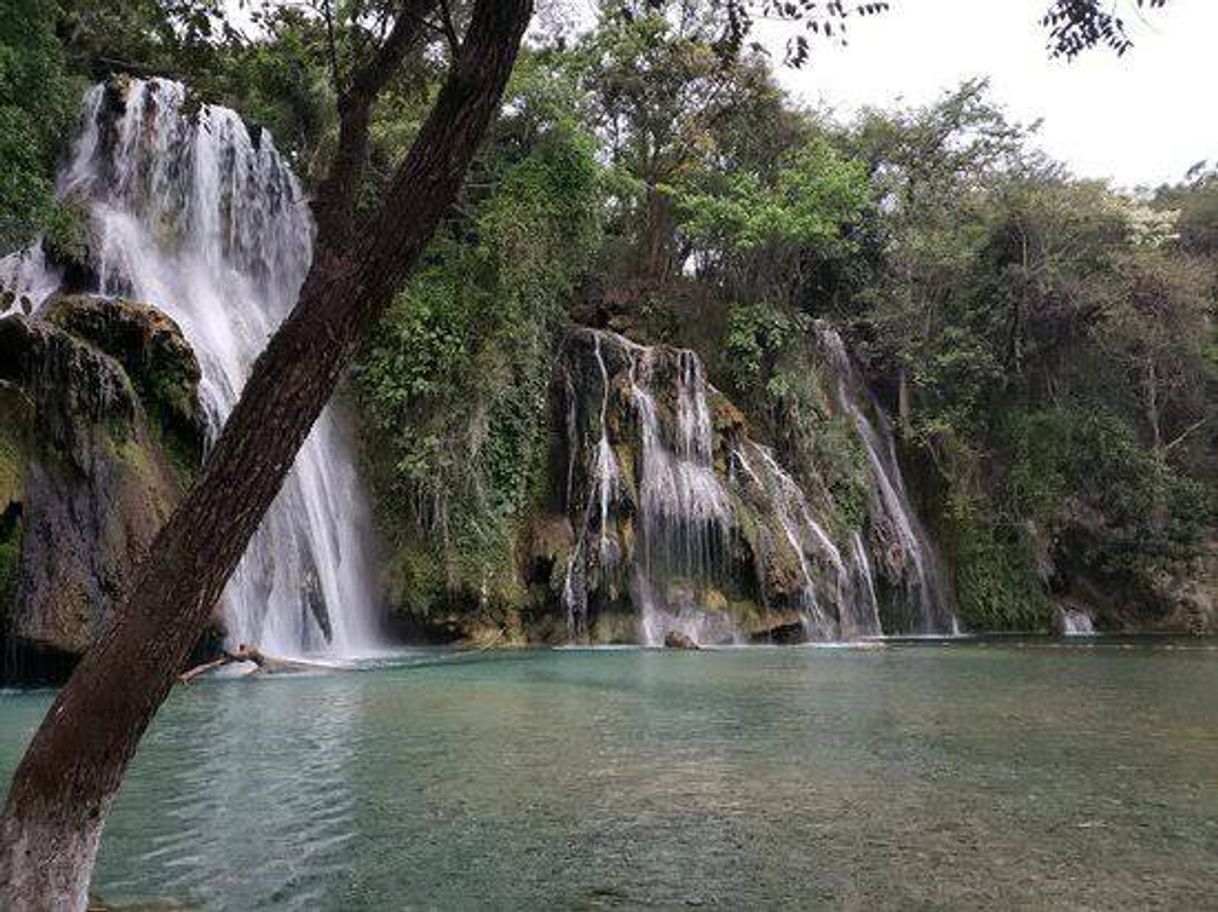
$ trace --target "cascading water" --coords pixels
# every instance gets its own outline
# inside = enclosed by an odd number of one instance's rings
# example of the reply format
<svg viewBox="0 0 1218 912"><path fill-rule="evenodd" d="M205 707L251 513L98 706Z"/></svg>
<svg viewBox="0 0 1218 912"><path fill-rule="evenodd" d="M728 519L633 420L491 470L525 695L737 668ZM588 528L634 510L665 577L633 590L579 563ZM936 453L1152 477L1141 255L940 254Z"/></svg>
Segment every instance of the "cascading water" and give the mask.
<svg viewBox="0 0 1218 912"><path fill-rule="evenodd" d="M701 643L740 641L746 633L724 609L727 589L782 624L794 613L809 640L838 640L882 635L881 598L870 546L883 554L887 596L899 589L916 614L912 621L900 621L899 633L949 632L951 627L934 560L907 499L887 424L878 430L856 399L860 387L847 360L830 359L838 384L839 408L850 417L867 453L874 494L865 527L842 530L830 504L816 506L771 449L748 439L742 426L716 432L708 399L719 394L707 383L702 365L693 351L642 346L609 331L579 330L570 338L564 362L567 441L567 510L576 528L575 546L568 562L563 593L573 637L588 637L590 618L603 611L635 611L639 642L658 646L674 631ZM581 398L575 378L584 378ZM572 504L574 490L584 493Z"/></svg>
<svg viewBox="0 0 1218 912"><path fill-rule="evenodd" d="M589 542L593 535L597 536L597 570L602 578L607 578L616 563L616 546L610 530L610 504L616 493L620 475L615 456L609 442L607 417L610 388L609 378L598 337L594 348L601 384L601 402L599 418L600 434L597 442L595 463L580 536L564 582L563 600L568 612L568 626L574 635L581 637L587 634L587 589ZM569 444L573 449L576 430L576 417L573 409L574 399L572 395L567 427ZM572 462L568 468L567 493L568 509L572 498L573 466Z"/></svg>
<svg viewBox="0 0 1218 912"><path fill-rule="evenodd" d="M1069 637L1090 637L1095 636L1095 631L1091 617L1086 612L1075 609L1066 609L1061 611L1060 620L1062 635Z"/></svg>
<svg viewBox="0 0 1218 912"><path fill-rule="evenodd" d="M750 480L765 492L787 543L796 558L802 579L799 601L804 625L810 639L819 640L851 639L882 634L871 566L858 533L852 533L850 549L845 556L832 539L799 485L781 466L770 449L750 441L744 441L732 454Z"/></svg>
<svg viewBox="0 0 1218 912"><path fill-rule="evenodd" d="M715 635L706 628L707 614L698 611L692 597L677 605L675 599L657 597L651 582L658 577L683 579L694 585L714 580L722 573L722 555L732 522L729 497L713 468L713 436L701 364L694 352L682 351L677 354L675 385L675 441L666 441L652 389L654 366L649 348L631 347L630 381L632 397L642 437L640 509L642 539L637 561L636 582L642 617L642 641L648 645L661 645L668 634L677 631L697 641Z"/></svg>
<svg viewBox="0 0 1218 912"><path fill-rule="evenodd" d="M851 418L866 450L878 499L875 512L887 517L897 536L901 549L912 563L914 572L911 582L916 590L909 598L918 615L918 634L957 632L956 624L934 552L909 501L896 455L895 440L887 417L858 377L840 335L830 327L823 325L817 328L821 343L837 376L836 395L840 406ZM863 396L877 420L873 423L862 403Z"/></svg>
<svg viewBox="0 0 1218 912"><path fill-rule="evenodd" d="M121 81L93 87L85 97L83 129L59 183L59 195L85 205L89 216L91 284L102 294L124 295L153 304L176 320L194 349L202 369L201 395L213 439L231 410L258 354L294 303L311 261L313 230L309 209L296 179L263 130L252 135L232 110L206 105L189 114L185 87L165 79ZM365 563L367 516L350 449L329 409L322 414L296 460L295 467L251 543L223 598L230 640L284 655L324 652L348 656L375 646L376 632L370 570ZM8 259L8 286L37 299L55 289L58 277L43 266L36 252Z"/></svg>

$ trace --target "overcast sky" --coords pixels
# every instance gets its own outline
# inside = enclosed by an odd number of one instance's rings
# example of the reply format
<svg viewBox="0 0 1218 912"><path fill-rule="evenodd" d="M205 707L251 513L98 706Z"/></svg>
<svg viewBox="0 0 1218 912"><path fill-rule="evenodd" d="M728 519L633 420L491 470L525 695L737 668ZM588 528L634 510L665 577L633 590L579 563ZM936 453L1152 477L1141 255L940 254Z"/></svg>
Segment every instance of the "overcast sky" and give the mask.
<svg viewBox="0 0 1218 912"><path fill-rule="evenodd" d="M826 103L844 115L865 104L889 107L899 99L924 104L969 76L990 76L994 95L1022 122L1043 118L1040 145L1081 176L1110 177L1120 186L1150 185L1177 179L1197 160L1218 158L1218 122L1213 98L1218 90L1218 0L1173 0L1165 10L1146 13L1128 24L1136 46L1120 60L1107 50L1097 50L1071 63L1047 58L1045 33L1038 22L1049 0L891 0L891 10L884 15L851 21L849 46L815 45L816 57L806 70L781 72L780 79L793 93L812 103Z"/></svg>

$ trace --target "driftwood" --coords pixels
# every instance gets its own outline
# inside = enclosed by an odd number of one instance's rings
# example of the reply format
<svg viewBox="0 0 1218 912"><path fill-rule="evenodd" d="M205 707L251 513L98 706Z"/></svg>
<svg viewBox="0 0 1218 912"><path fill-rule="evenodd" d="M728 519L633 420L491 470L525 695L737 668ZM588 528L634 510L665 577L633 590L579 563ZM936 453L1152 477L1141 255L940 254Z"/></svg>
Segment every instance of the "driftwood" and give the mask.
<svg viewBox="0 0 1218 912"><path fill-rule="evenodd" d="M297 672L330 667L321 664L285 659L265 654L255 646L240 644L235 651L224 651L218 658L194 667L178 676L179 683L185 684L198 677L230 664L251 663L257 666L248 674L266 673Z"/></svg>

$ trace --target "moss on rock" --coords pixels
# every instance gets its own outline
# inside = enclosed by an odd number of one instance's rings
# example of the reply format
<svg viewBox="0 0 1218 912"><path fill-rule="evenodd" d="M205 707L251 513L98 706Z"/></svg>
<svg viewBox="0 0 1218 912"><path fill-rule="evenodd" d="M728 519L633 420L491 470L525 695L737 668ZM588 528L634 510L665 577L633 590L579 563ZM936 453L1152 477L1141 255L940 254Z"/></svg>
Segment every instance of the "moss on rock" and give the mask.
<svg viewBox="0 0 1218 912"><path fill-rule="evenodd" d="M107 612L124 597L136 567L183 490L185 470L194 471L201 456L201 429L191 462L159 431L150 416L154 408L187 412L180 395L197 396L197 365L180 335L172 342L163 337L170 327L150 308L110 307L98 299L76 297L55 303L56 321L10 315L0 320L0 639L5 663L0 676L45 677L45 658L51 655L57 677L87 648ZM133 365L160 364L149 376L169 376L169 352L184 362L175 370L181 390L168 399L163 383L155 392L144 377L140 394L121 361L91 339L78 338L63 327L77 325L75 316L90 334L116 345L101 329L107 313L119 323L146 316L150 328L142 335L131 325L121 332L130 344L119 352ZM142 354L134 341L142 337L150 348Z"/></svg>
<svg viewBox="0 0 1218 912"><path fill-rule="evenodd" d="M120 363L144 405L151 429L163 442L176 467L188 475L202 460L206 424L198 393L201 371L196 357L176 323L154 307L119 298L114 299L91 295L62 295L46 307L46 319L72 335L94 346Z"/></svg>

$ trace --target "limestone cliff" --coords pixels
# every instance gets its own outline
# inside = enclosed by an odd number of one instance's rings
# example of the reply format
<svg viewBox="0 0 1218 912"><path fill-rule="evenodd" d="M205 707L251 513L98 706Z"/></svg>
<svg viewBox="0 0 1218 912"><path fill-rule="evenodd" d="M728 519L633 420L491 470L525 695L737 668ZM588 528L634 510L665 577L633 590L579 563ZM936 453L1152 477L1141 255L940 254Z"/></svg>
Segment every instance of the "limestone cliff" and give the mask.
<svg viewBox="0 0 1218 912"><path fill-rule="evenodd" d="M134 569L182 491L203 453L203 425L197 397L199 367L175 324L149 306L89 296L69 296L48 303L37 318L14 313L0 318L0 632L4 678L59 677L88 644L107 614L126 592Z"/></svg>

